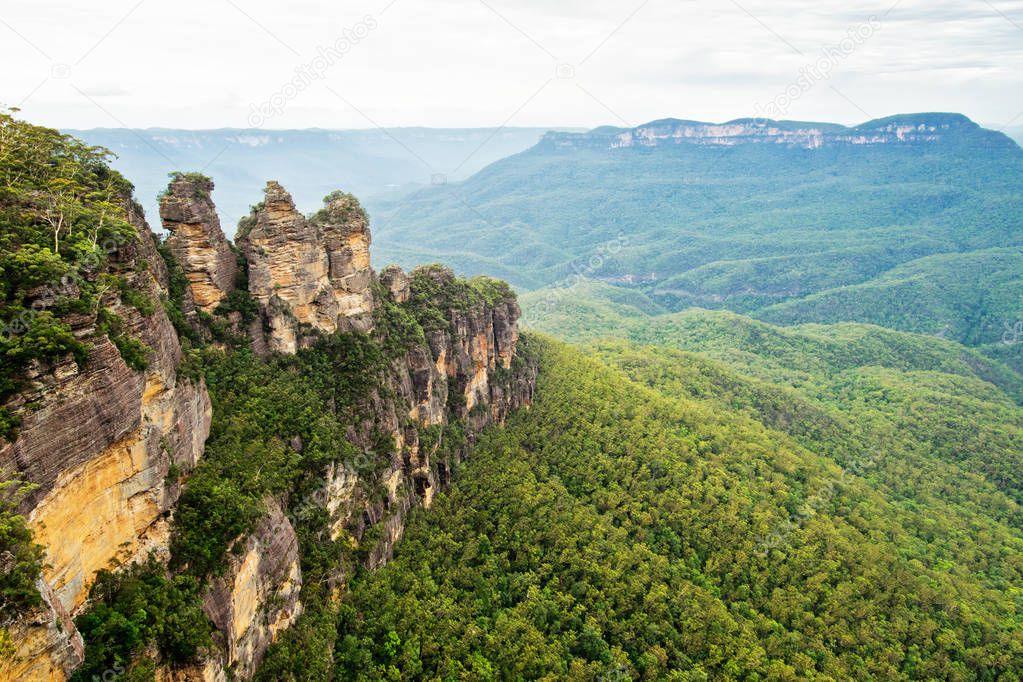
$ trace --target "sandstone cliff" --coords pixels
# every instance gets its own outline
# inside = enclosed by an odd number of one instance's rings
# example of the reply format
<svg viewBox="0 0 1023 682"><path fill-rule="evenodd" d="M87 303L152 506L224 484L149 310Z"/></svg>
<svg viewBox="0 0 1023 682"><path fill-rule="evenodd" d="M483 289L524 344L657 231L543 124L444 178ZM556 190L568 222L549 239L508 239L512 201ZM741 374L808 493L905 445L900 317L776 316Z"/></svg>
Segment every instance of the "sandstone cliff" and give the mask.
<svg viewBox="0 0 1023 682"><path fill-rule="evenodd" d="M324 209L308 219L297 212L289 195L277 183L269 182L265 200L241 226L238 242L248 264L248 290L259 306L262 324L251 327L253 348L290 354L311 345L324 333L344 331L373 335L376 344L394 344L388 330L375 330L374 321L389 306L430 321L420 340L407 340L359 402L355 418L346 423L347 440L363 453L353 460L330 462L320 474L321 481L311 496L268 501L266 517L248 539L234 546L243 548L209 592L204 607L217 628L221 648L205 666L204 677L219 677L225 670L244 679L249 678L277 634L304 610L299 591L303 578L296 552L294 521L313 506L326 510L329 536L357 549L366 567L375 568L389 560L403 532L409 510L418 505L429 506L435 493L449 484L453 467L465 456L479 430L531 402L536 368L516 358L518 307L513 294L501 284L485 295L436 265L407 274L392 265L378 278L369 267L369 230L366 216L352 196L336 193L326 198ZM340 589L353 567L339 558L327 580ZM300 435L282 434L298 453L304 448ZM292 511L282 517L281 506Z"/></svg>
<svg viewBox="0 0 1023 682"><path fill-rule="evenodd" d="M291 197L277 182L267 183L264 201L240 227L237 241L248 263L249 292L258 303L267 334L265 341L270 350L289 353L309 343L317 334L345 330L368 331L372 326L372 301L368 219L356 200L349 195L335 194L326 198L324 208L309 220L297 211Z"/></svg>
<svg viewBox="0 0 1023 682"><path fill-rule="evenodd" d="M129 367L109 337L100 331L97 311L75 314L69 319L75 335L92 345L82 368L71 356L52 366L35 365L24 369L26 386L6 404L22 421L14 442L0 442L0 469L38 486L23 504L37 542L47 550L41 589L48 606L18 626L14 635L17 656L0 661L0 679L61 679L81 661L81 643L70 617L82 609L97 570L124 564L153 550L166 552L168 519L181 487L167 477L172 469L187 475L201 457L212 414L205 384L181 378L176 370L183 357L177 334L159 302L166 293L166 271L155 249L151 231L130 202L126 208L136 231L134 238L116 246L110 256L109 273L124 278L127 286L151 304L143 311L124 301L117 290L109 290L98 303L121 319L125 331L148 345L148 367L141 371Z"/></svg>
<svg viewBox="0 0 1023 682"><path fill-rule="evenodd" d="M213 670L230 669L241 679L249 679L258 667L264 653L280 631L292 625L301 613L302 607L298 597L302 585L298 541L294 530L280 506L272 499L267 501L268 512L245 542L240 553L231 557L231 565L226 574L214 580L204 600L204 610L217 628L222 649Z"/></svg>
<svg viewBox="0 0 1023 682"><path fill-rule="evenodd" d="M312 508L326 513L327 535L347 549L326 573L329 600L339 599L357 561L372 569L390 560L412 507L430 505L436 492L449 484L452 470L467 453L480 430L531 402L537 367L517 355L519 309L511 290L497 282L466 283L437 265L406 273L391 266L378 277L369 266L369 221L354 197L337 192L327 197L323 209L308 218L297 212L289 194L274 181L267 184L265 199L239 229L240 262L222 233L209 192L213 183L197 175L177 175L161 201L171 266L181 268L188 282L179 309L204 312L183 326L196 344L213 338L224 353L248 344L260 355L293 354L339 332L357 336L384 356L365 392L344 412L329 406L318 418L337 420L358 457L331 461L318 471L317 493L306 497L287 491L265 496L262 515L250 530L231 540L225 568L205 580L200 608L213 627L213 645L190 663L170 663L152 646L145 655L155 661L157 680L251 679L272 644L306 612L300 518ZM83 659L83 642L72 619L89 607L89 589L100 569L121 567L151 554L167 563L175 508L189 474L199 464L214 416L205 383L177 371L184 359L181 342L160 300L170 300L169 271L144 220L130 202L127 209L137 237L111 255L109 272L155 305L145 306L112 288L101 302L149 349L146 370L132 369L92 313L73 317L74 334L92 343L83 368L70 357L52 366L27 367L25 387L6 405L23 419L15 442L0 442L0 467L38 485L24 504L37 541L45 547L48 564L39 585L44 603L9 629L19 655L0 664L0 679L64 680ZM258 312L250 325L220 304L237 295L250 296ZM305 447L300 433L278 435L296 457ZM394 319L413 326L398 335Z"/></svg>

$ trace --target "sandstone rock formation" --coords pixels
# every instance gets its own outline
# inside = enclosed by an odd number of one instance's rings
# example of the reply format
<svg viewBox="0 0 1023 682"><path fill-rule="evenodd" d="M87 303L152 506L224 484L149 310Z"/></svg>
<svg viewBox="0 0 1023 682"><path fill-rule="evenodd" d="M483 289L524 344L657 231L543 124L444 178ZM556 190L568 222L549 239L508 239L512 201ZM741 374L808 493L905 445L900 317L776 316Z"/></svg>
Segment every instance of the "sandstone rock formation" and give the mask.
<svg viewBox="0 0 1023 682"><path fill-rule="evenodd" d="M223 637L224 651L218 667L233 669L235 675L242 679L249 679L258 667L266 650L280 631L292 625L301 613L302 606L298 599L301 588L298 541L293 528L275 500L267 499L268 512L246 542L241 553L231 557L229 570L213 582L204 600L204 609Z"/></svg>
<svg viewBox="0 0 1023 682"><path fill-rule="evenodd" d="M453 467L466 455L480 429L531 403L537 367L516 357L518 307L511 291L497 287L484 294L435 265L407 274L391 266L378 279L370 268L368 220L355 198L338 192L327 196L323 210L306 219L280 185L269 182L265 200L240 227L238 245L246 261L249 292L258 307L258 318L245 330L236 311L226 319L232 334L248 333L257 353L293 353L331 332L358 331L373 335L372 343L391 348L354 418L344 424L346 439L362 453L354 460L327 463L320 492L308 500L266 497L265 512L253 531L234 540L226 571L210 580L201 606L215 628L215 647L199 662L173 667L158 659L157 680L250 680L270 646L304 611L299 543L290 513L307 504L325 508L331 537L361 550L360 560L370 569L389 561L413 506L429 506L436 492L449 484ZM170 522L183 480L199 462L211 424L211 404L204 383L178 374L184 353L174 327L158 301L169 294L168 270L142 217L130 202L127 209L138 238L114 252L108 270L155 304L146 313L123 300L115 287L101 302L123 320L125 330L151 348L145 371L132 370L111 340L99 332L96 314L82 314L70 319L76 336L91 341L88 361L80 367L70 356L52 366L29 366L25 388L5 405L23 418L16 441L0 443L0 467L38 485L24 504L36 540L46 547L48 565L39 584L45 603L10 629L19 657L0 662L0 679L65 680L83 658L83 642L72 620L83 609L96 572L148 556L168 559ZM208 194L213 184L195 176L178 175L160 204L170 250L190 281L183 306L213 314L235 286L235 254L222 233ZM424 304L430 308L430 325L396 344L373 326L375 313L414 317ZM339 594L352 566L339 561L327 584ZM211 339L202 316L193 316L193 327ZM300 454L303 440L296 434L289 446Z"/></svg>
<svg viewBox="0 0 1023 682"><path fill-rule="evenodd" d="M249 265L249 292L259 304L270 350L290 353L310 342L318 332L329 333L339 330L369 331L372 327L373 293L369 255L370 235L367 217L353 196L337 193L327 196L324 209L308 220L298 212L290 195L277 182L269 181L266 188L265 200L240 226L237 241Z"/></svg>
<svg viewBox="0 0 1023 682"><path fill-rule="evenodd" d="M395 302L400 303L404 303L408 301L410 296L410 278L403 272L401 268L395 265L389 265L382 270L379 276L380 282L388 291Z"/></svg>
<svg viewBox="0 0 1023 682"><path fill-rule="evenodd" d="M209 314L234 290L237 265L236 257L221 228L211 196L214 185L211 179L195 174L177 174L172 180L165 194L160 197L160 215L164 228L170 233L166 243L189 282L188 303Z"/></svg>
<svg viewBox="0 0 1023 682"><path fill-rule="evenodd" d="M6 404L23 420L15 442L0 441L0 468L38 486L22 504L36 539L46 550L43 592L49 604L32 626L20 629L15 662L0 662L0 680L12 672L3 666L15 664L20 670L51 671L41 676L25 673L24 679L59 679L81 661L81 641L70 619L81 609L97 571L144 557L150 550L167 551L167 515L177 500L181 485L167 479L172 467L186 475L200 459L212 416L205 385L177 376L182 353L176 332L158 302L167 289L166 274L145 221L129 205L129 216L136 229L135 240L120 245L111 256L110 271L126 279L130 287L155 303L147 316L110 291L101 303L121 318L127 330L150 347L147 370L131 370L108 338L97 331L97 314L79 314L70 321L75 335L92 343L87 362L81 368L69 357L53 366L34 366L27 369L27 385Z"/></svg>
<svg viewBox="0 0 1023 682"><path fill-rule="evenodd" d="M369 526L381 524L380 540L370 552L366 563L371 569L388 561L405 528L406 513L415 505L430 506L435 493L449 485L451 468L465 456L478 431L491 423L502 423L511 411L532 403L537 368L525 362L512 366L518 340L517 321L521 311L512 295L493 303L478 301L468 306L452 305L443 311L448 323L444 327L427 331L426 345L414 345L395 363L385 389L389 400L377 400L373 410L377 419L375 427L390 433L394 443L391 458L378 480L386 492L385 500L372 502L360 495L361 472L358 467L332 467L328 475L326 506L336 533L342 528L358 539ZM395 303L406 303L416 293L417 283L428 291L417 293L427 298L428 292L455 283L452 271L434 266L420 269L411 278L392 265L380 276ZM468 443L453 450L443 441L443 425L458 421L467 427ZM366 447L372 442L372 431L350 432L351 442Z"/></svg>

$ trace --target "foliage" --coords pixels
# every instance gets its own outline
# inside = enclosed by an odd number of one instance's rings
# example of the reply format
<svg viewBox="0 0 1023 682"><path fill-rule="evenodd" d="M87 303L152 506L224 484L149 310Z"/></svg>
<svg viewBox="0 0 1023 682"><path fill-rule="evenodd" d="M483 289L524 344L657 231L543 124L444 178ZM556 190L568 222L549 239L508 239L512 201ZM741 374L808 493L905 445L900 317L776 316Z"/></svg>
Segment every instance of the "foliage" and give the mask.
<svg viewBox="0 0 1023 682"><path fill-rule="evenodd" d="M120 295L122 301L136 309L142 315L147 317L153 315L156 309L154 302L141 292L131 287L127 280L123 277L119 277L117 281Z"/></svg>
<svg viewBox="0 0 1023 682"><path fill-rule="evenodd" d="M852 425L867 413L852 416L699 356L618 343L599 346L598 354L626 371L608 367L580 352L546 341L540 343L543 363L535 406L483 438L449 495L440 495L429 512L415 514L393 564L358 578L344 613L336 657L346 679L520 678L591 679L618 671L634 679L1016 679L1023 662L1023 623L1017 601L1023 581L1023 541L1018 504L989 485L945 503L936 498L964 473L956 464L935 456L921 466L918 433L882 447L880 459L868 455L883 427L864 433ZM997 388L952 374L944 376L996 399ZM883 403L870 404L881 419L898 416Z"/></svg>
<svg viewBox="0 0 1023 682"><path fill-rule="evenodd" d="M193 198L200 200L209 200L213 185L212 179L200 172L193 172L173 171L167 174L172 183L181 180L188 181L194 185L194 191ZM169 187L161 191L159 197L162 198L169 191Z"/></svg>
<svg viewBox="0 0 1023 682"><path fill-rule="evenodd" d="M610 149L611 138L595 132L578 144L541 143L526 152L500 160L458 185L430 187L390 200L379 199L372 212L380 219L373 243L377 257L407 266L440 258L459 274L491 273L525 290L570 290L569 303L576 297L575 283L581 278L613 284L623 298L633 291L674 312L693 306L728 309L781 323L859 321L945 336L970 345L997 341L1005 324L1020 319L1023 194L1023 151L1003 136L965 123L943 141L917 145L838 145L812 149L769 144L710 145L680 144Z"/></svg>
<svg viewBox="0 0 1023 682"><path fill-rule="evenodd" d="M91 147L55 130L32 125L14 118L14 110L0 113L0 332L0 353L4 358L0 372L0 402L20 387L19 371L33 361L51 363L71 354L81 366L86 360L89 343L76 338L64 318L67 313L93 312L110 282L106 273L111 255L136 240L136 230L128 223L125 207L132 188L129 182L106 165L111 153L101 147ZM141 348L136 341L123 336L115 340L131 365L138 367ZM122 286L129 303L144 313L151 307L142 297ZM3 417L3 436L13 437L14 420L7 416Z"/></svg>
<svg viewBox="0 0 1023 682"><path fill-rule="evenodd" d="M97 318L98 323L97 327L100 332L108 336L119 352L122 358L129 367L137 371L143 371L148 368L148 355L152 350L138 339L126 332L121 318L107 308L100 308Z"/></svg>
<svg viewBox="0 0 1023 682"><path fill-rule="evenodd" d="M410 298L408 306L412 314L423 328L428 331L450 329L452 322L449 318L449 311L467 311L483 305L493 305L504 301L515 300L515 295L507 283L488 277L478 277L468 280L457 278L450 269L437 263L417 267L410 272Z"/></svg>
<svg viewBox="0 0 1023 682"><path fill-rule="evenodd" d="M766 307L757 313L758 318L777 324L789 324L810 321L824 323L855 320L903 330L940 335L973 346L1001 341L1007 329L1023 318L1023 252L1016 248L983 250L964 254L945 254L922 258L894 268L863 283L826 290L798 300Z"/></svg>
<svg viewBox="0 0 1023 682"><path fill-rule="evenodd" d="M32 487L21 481L8 479L0 482L0 631L4 631L6 627L27 611L43 603L35 584L41 572L44 556L44 547L33 542L31 531L24 516L18 513L18 506Z"/></svg>
<svg viewBox="0 0 1023 682"><path fill-rule="evenodd" d="M381 344L364 334L335 334L292 356L279 356L264 362L245 349L222 352L210 349L205 354L205 375L215 415L203 460L191 476L178 504L172 540L172 564L201 577L224 570L227 552L234 540L251 530L264 507L264 497L297 491L321 477L327 463L349 461L356 452L345 436L344 424L355 422L363 401L379 390L381 373L389 364Z"/></svg>
<svg viewBox="0 0 1023 682"><path fill-rule="evenodd" d="M310 219L314 222L320 224L347 224L354 221L368 221L368 217L357 198L353 194L337 190L330 193L323 198L324 207L312 215Z"/></svg>
<svg viewBox="0 0 1023 682"><path fill-rule="evenodd" d="M133 679L152 679L151 663L136 658L149 646L155 644L168 661L177 663L195 660L206 649L212 645L211 627L202 609L201 594L204 585L191 576L168 577L160 562L151 556L146 562L134 564L115 573L104 570L99 572L90 593L90 607L74 621L87 645L85 660L71 678L76 682L87 682L109 670L128 671Z"/></svg>

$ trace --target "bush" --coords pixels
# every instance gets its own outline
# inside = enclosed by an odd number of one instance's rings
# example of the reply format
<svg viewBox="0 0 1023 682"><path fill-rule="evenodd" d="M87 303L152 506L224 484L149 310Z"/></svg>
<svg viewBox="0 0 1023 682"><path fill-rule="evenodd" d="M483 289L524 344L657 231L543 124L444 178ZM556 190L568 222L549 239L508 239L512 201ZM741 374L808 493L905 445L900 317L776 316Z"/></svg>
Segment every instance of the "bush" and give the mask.
<svg viewBox="0 0 1023 682"><path fill-rule="evenodd" d="M41 604L42 600L35 585L41 571L44 554L43 547L33 542L31 531L24 516L17 512L18 505L31 488L21 481L7 480L0 483L0 628L7 626L27 611Z"/></svg>
<svg viewBox="0 0 1023 682"><path fill-rule="evenodd" d="M186 662L196 660L202 651L212 644L211 627L202 609L201 601L202 583L189 576L168 577L162 565L152 556L145 562L134 564L116 573L105 570L100 571L90 592L90 608L75 620L86 644L85 660L72 678L73 682L85 682L110 670L131 670L135 679L145 679L153 664L143 661L133 662L134 658L150 645L156 644L163 656L173 662Z"/></svg>
<svg viewBox="0 0 1023 682"><path fill-rule="evenodd" d="M136 371L145 371L148 367L148 355L152 350L138 339L123 331L123 320L109 309L101 308L98 317L98 328L100 332L106 334L118 350L122 358L129 367Z"/></svg>

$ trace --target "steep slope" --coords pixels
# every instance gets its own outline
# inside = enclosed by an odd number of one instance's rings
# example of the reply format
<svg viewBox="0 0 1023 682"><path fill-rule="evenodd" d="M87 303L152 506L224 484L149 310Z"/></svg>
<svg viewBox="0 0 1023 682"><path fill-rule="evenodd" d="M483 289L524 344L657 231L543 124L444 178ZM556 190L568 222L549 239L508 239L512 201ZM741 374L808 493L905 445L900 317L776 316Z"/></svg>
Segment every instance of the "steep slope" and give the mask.
<svg viewBox="0 0 1023 682"><path fill-rule="evenodd" d="M485 438L451 490L429 512L417 515L393 563L356 583L339 652L352 680L385 676L556 679L936 679L1014 679L1023 663L1023 631L1015 596L1020 589L1023 536L1019 503L987 484L956 486L965 475L952 463L913 460L911 440L878 444L845 416L696 357L622 345L601 347L600 356L625 370L613 369L567 347L534 339L543 360L534 408Z"/></svg>
<svg viewBox="0 0 1023 682"><path fill-rule="evenodd" d="M186 476L200 461L211 418L209 397L203 380L178 371L184 356L178 337L160 301L168 292L168 275L127 181L103 165L104 156L73 139L17 121L0 112L4 184L0 192L0 222L3 328L0 397L4 428L0 436L0 478L30 484L29 494L4 502L4 527L21 523L11 512L21 511L43 552L41 565L18 564L18 571L38 578L26 594L11 591L12 582L5 582L3 627L7 652L0 661L0 679L63 679L82 659L82 639L70 618L83 609L97 572L167 547L169 514L182 491L170 471ZM4 552L18 552L5 542Z"/></svg>
<svg viewBox="0 0 1023 682"><path fill-rule="evenodd" d="M0 116L0 226L3 323L0 428L0 680L77 680L114 677L136 680L251 679L274 642L336 632L337 607L352 573L387 563L412 507L430 505L481 430L531 402L536 367L517 350L519 307L506 284L482 277L467 283L439 265L406 273L392 267L379 276L369 268L369 220L354 196L333 191L319 213L304 218L279 183L268 182L266 200L253 209L238 250L224 235L211 196L213 181L194 173L175 173L161 200L161 216L170 235L164 244L154 238L124 178L108 168L106 152L4 114Z"/></svg>
<svg viewBox="0 0 1023 682"><path fill-rule="evenodd" d="M755 313L758 318L778 324L789 324L810 321L825 323L853 320L909 331L939 335L973 346L1000 342L1011 332L1022 311L1023 293L1023 248L978 251L962 254L946 254L926 257L900 265L862 284L828 290L797 300L763 308Z"/></svg>

